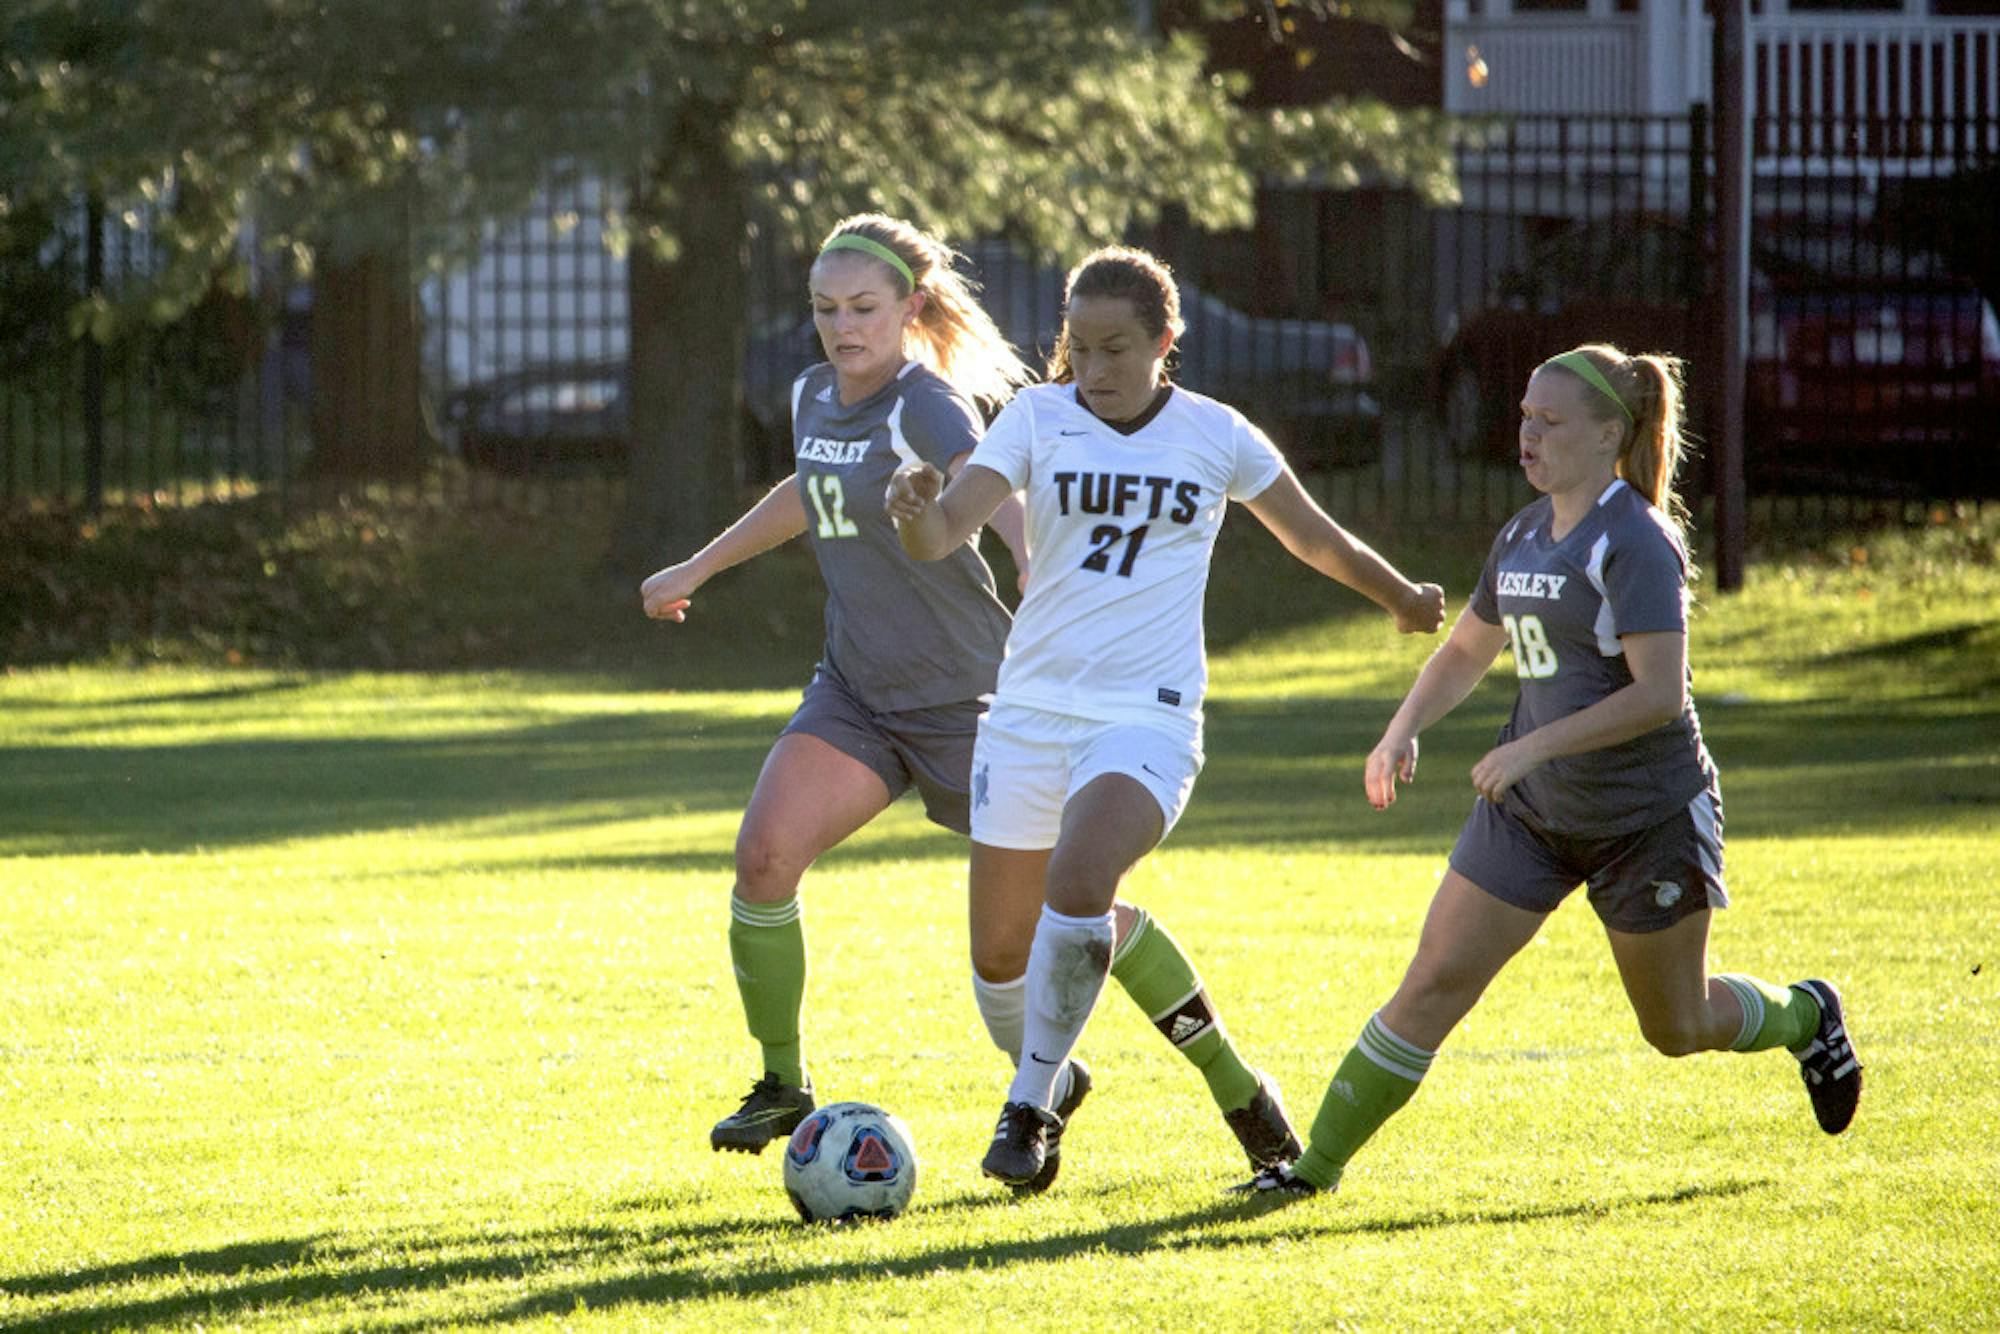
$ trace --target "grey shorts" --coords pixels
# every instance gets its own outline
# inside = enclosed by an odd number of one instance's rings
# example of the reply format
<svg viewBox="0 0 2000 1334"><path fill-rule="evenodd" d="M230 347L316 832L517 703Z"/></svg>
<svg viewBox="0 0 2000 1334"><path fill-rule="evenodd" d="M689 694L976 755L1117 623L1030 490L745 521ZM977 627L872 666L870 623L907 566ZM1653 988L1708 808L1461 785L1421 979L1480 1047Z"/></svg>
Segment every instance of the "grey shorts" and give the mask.
<svg viewBox="0 0 2000 1334"><path fill-rule="evenodd" d="M892 800L913 786L919 791L931 821L962 835L970 832L969 786L973 749L985 703L979 700L884 713L874 712L838 678L822 670L816 673L781 736L794 733L812 735L871 768L884 781Z"/></svg>
<svg viewBox="0 0 2000 1334"><path fill-rule="evenodd" d="M1720 802L1705 790L1684 809L1655 825L1609 838L1572 837L1535 829L1507 809L1479 797L1450 856L1450 866L1484 891L1509 904L1538 913L1552 912L1579 883L1587 883L1589 901L1606 927L1633 935L1663 930L1698 911L1729 906L1723 878L1723 844Z"/></svg>

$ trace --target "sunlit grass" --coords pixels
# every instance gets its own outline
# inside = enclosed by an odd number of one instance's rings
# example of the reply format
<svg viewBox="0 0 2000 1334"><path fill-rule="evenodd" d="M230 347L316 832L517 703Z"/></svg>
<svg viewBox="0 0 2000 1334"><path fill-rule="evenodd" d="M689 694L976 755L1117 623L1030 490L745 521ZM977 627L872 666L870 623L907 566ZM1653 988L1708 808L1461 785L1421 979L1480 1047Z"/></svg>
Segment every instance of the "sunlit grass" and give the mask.
<svg viewBox="0 0 2000 1334"><path fill-rule="evenodd" d="M913 1124L925 1164L913 1213L889 1227L808 1231L791 1222L774 1160L711 1155L705 1131L757 1074L729 974L725 904L736 819L793 691L682 693L582 674L389 675L56 669L0 677L0 1325L10 1329L844 1328L1981 1328L2000 1305L2000 1244L1991 1220L2000 1109L2000 695L1992 687L2000 573L1973 560L1900 577L1877 558L1757 569L1742 595L1706 595L1694 631L1698 698L1726 786L1734 906L1714 923L1713 964L1782 981L1822 973L1844 987L1869 1074L1860 1120L1844 1138L1820 1136L1784 1054L1664 1061L1639 1039L1593 916L1569 904L1454 1036L1417 1099L1357 1159L1339 1195L1264 1217L1244 1216L1221 1194L1243 1165L1197 1078L1114 989L1085 1040L1100 1086L1066 1140L1063 1180L1040 1201L1009 1203L976 1170L1006 1076L978 1026L965 964L964 847L904 801L812 872L805 902L813 969L806 1039L822 1096L883 1101ZM1508 680L1497 677L1428 737L1419 781L1388 814L1361 801L1357 767L1428 649L1326 585L1278 581L1268 630L1247 602L1219 620L1208 764L1187 819L1129 887L1194 953L1233 1033L1308 1122L1333 1065L1400 974L1470 793L1464 775L1506 713Z"/></svg>

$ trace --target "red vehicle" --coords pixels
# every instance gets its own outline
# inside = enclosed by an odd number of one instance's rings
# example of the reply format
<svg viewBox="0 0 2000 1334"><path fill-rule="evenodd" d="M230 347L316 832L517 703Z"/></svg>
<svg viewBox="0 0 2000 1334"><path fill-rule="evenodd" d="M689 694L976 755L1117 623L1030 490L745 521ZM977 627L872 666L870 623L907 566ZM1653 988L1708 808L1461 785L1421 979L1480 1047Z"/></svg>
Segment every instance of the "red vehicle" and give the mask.
<svg viewBox="0 0 2000 1334"><path fill-rule="evenodd" d="M1753 251L1750 342L1746 378L1746 475L1756 490L1800 490L1830 483L1894 493L2000 494L2000 320L1978 289L1943 272L1935 256L1902 252L1850 237L1776 234L1759 238ZM1697 436L1712 429L1719 336L1706 280L1714 268L1681 228L1646 223L1568 232L1535 249L1527 263L1501 280L1501 303L1470 318L1440 353L1436 366L1436 392L1446 438L1459 457L1513 460L1519 396L1535 365L1581 341L1609 341L1634 351L1670 349L1689 361L1691 409Z"/></svg>
<svg viewBox="0 0 2000 1334"><path fill-rule="evenodd" d="M1916 283L1890 291L1820 293L1779 290L1754 303L1746 383L1748 448L1745 468L1752 478L1784 484L1863 481L1888 490L1916 489L1990 495L2000 484L2000 323L1991 304L1970 287Z"/></svg>

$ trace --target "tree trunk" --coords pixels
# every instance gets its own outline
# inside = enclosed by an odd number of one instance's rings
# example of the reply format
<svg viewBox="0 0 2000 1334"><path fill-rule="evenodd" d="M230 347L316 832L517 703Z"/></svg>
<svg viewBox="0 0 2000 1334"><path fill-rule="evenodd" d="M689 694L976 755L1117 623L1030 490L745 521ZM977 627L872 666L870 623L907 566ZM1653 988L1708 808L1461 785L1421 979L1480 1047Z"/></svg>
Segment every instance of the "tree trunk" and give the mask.
<svg viewBox="0 0 2000 1334"><path fill-rule="evenodd" d="M422 471L433 443L422 409L420 395L421 336L416 293L400 256L369 254L350 260L324 262L315 281L310 344L312 383L310 418L313 449L308 469L313 475L347 480L413 477Z"/></svg>
<svg viewBox="0 0 2000 1334"><path fill-rule="evenodd" d="M740 509L739 429L747 272L744 186L727 144L729 109L692 100L686 103L652 177L633 190L634 243L628 265L631 467L625 507L608 559L614 574L643 575L692 553ZM679 250L671 260L656 254L644 238L655 224L678 241Z"/></svg>

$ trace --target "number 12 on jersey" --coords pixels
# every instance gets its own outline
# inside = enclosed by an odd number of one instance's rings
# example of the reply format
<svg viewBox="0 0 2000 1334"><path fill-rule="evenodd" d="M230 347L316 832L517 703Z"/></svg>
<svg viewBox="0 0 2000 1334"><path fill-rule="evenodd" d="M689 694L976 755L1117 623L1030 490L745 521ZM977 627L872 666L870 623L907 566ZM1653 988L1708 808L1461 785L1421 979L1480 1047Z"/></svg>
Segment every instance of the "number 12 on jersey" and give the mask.
<svg viewBox="0 0 2000 1334"><path fill-rule="evenodd" d="M1518 676L1527 679L1544 679L1555 674L1558 667L1556 656L1539 617L1532 615L1523 616L1503 615L1502 622L1509 636Z"/></svg>
<svg viewBox="0 0 2000 1334"><path fill-rule="evenodd" d="M830 474L807 473L803 479L806 490L817 516L817 535L823 539L855 536L859 530L856 524L845 515L844 489L838 476Z"/></svg>

